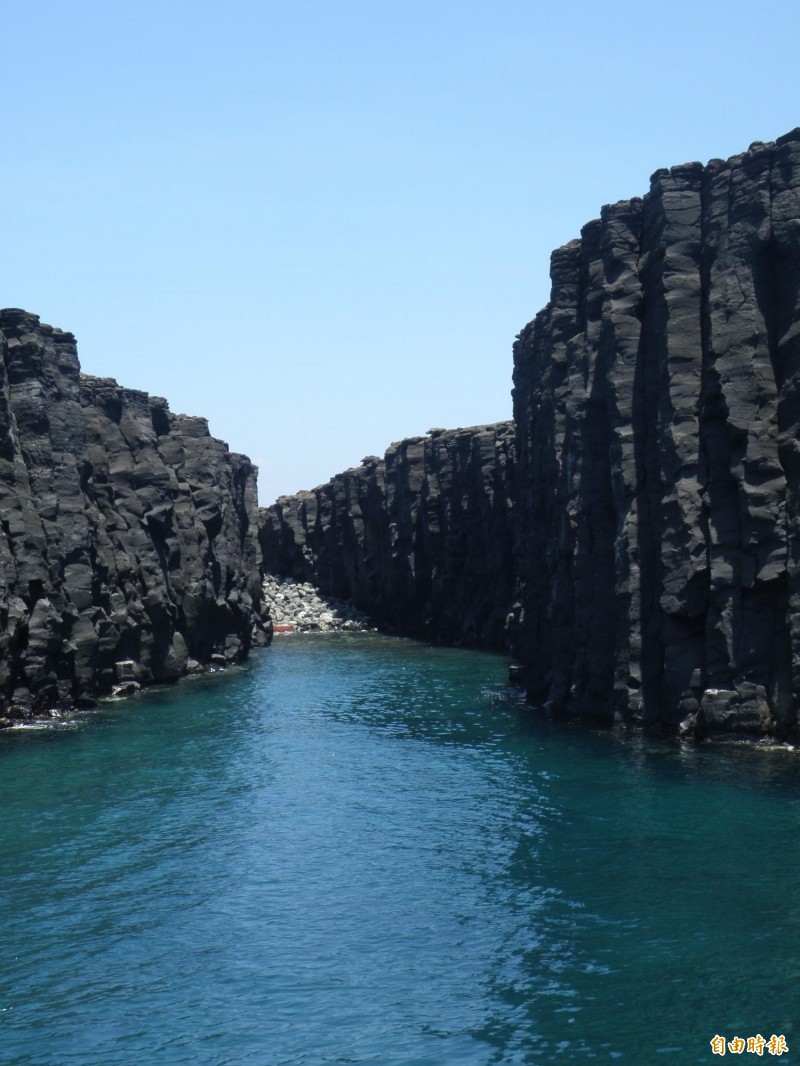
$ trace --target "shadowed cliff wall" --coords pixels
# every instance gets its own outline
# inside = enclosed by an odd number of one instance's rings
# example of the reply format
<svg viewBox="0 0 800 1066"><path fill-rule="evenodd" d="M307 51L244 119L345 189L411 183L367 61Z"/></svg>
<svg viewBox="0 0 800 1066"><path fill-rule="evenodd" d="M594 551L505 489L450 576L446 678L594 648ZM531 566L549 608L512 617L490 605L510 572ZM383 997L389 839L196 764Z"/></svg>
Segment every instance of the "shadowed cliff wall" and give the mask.
<svg viewBox="0 0 800 1066"><path fill-rule="evenodd" d="M646 196L606 207L577 240L553 253L551 303L521 332L514 349L514 415L517 428L517 555L525 614L516 652L525 662L529 692L558 712L701 733L717 731L796 733L800 693L800 547L798 505L800 461L800 130L769 144L757 144L738 157L657 171Z"/></svg>
<svg viewBox="0 0 800 1066"><path fill-rule="evenodd" d="M428 436L408 439L390 446L383 460L372 457L314 490L283 498L260 512L262 552L265 570L315 582L327 594L350 599L380 624L402 634L437 641L499 647L506 645L505 619L514 598L511 496L514 457L513 430L511 422L451 431L432 430Z"/></svg>
<svg viewBox="0 0 800 1066"><path fill-rule="evenodd" d="M209 435L205 420L170 414L165 400L118 386L113 380L81 376L73 335L42 324L35 315L13 309L0 311L0 716L6 721L41 709L87 703L98 693L111 691L117 661L133 659L138 682L172 681L196 664L231 662L246 655L254 635L262 643L270 635L261 622L255 467Z"/></svg>

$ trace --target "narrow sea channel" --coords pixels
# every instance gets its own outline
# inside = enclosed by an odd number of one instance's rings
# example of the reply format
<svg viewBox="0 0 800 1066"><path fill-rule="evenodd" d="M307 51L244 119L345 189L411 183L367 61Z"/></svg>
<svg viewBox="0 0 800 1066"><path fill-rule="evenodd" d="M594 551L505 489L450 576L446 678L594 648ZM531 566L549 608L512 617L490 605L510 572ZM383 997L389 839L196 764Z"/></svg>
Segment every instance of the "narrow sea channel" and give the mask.
<svg viewBox="0 0 800 1066"><path fill-rule="evenodd" d="M506 661L498 656L421 645L371 634L284 637L240 670L157 691L49 726L0 733L0 1062L5 1066L314 1066L333 1063L426 1066L607 1062L714 1063L710 1040L784 1035L788 1062L800 1061L800 755L734 748L690 748L629 739L541 721L505 683ZM766 1050L733 1061L775 1061Z"/></svg>

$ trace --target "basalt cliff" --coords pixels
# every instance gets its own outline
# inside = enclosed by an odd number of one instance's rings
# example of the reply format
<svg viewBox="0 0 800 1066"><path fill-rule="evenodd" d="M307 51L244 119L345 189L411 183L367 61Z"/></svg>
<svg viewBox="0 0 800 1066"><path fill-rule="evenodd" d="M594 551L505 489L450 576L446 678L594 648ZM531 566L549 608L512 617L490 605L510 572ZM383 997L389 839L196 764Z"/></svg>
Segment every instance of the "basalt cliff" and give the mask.
<svg viewBox="0 0 800 1066"><path fill-rule="evenodd" d="M558 714L698 736L718 734L797 737L800 680L800 130L771 143L754 145L742 156L657 171L645 196L611 205L551 258L551 301L520 334L514 347L514 425L438 433L391 447L384 461L371 461L312 492L282 499L262 515L262 549L267 568L313 578L408 634L495 646L507 638L522 665L530 699Z"/></svg>
<svg viewBox="0 0 800 1066"><path fill-rule="evenodd" d="M358 468L348 470L312 491L281 499L260 513L260 533L265 569L315 583L328 595L348 599L390 631L429 640L501 648L506 640L505 622L514 593L511 499L514 464L514 434L511 422L451 431L433 430L425 437L411 438L390 446L383 459L367 457Z"/></svg>
<svg viewBox="0 0 800 1066"><path fill-rule="evenodd" d="M40 323L37 316L15 309L0 311L0 725L49 709L88 705L121 681L131 685L172 680L207 665L224 665L246 656L252 642L267 643L270 621L262 615L257 528L256 471L250 461L210 436L204 419L171 414L165 400L81 374L73 335Z"/></svg>
<svg viewBox="0 0 800 1066"><path fill-rule="evenodd" d="M607 207L573 242L553 254L551 302L519 336L515 349L514 402L518 456L516 561L526 615L518 644L531 694L563 712L635 724L657 723L684 732L796 733L800 688L800 524L800 130L772 144L755 144L741 157L656 171L647 196Z"/></svg>

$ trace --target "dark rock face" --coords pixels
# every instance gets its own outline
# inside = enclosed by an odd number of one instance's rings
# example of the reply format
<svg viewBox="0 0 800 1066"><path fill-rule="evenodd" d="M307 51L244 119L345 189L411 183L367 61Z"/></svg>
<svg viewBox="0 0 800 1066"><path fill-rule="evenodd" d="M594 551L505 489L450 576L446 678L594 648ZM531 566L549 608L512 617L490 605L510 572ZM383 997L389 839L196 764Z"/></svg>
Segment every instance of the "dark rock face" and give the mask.
<svg viewBox="0 0 800 1066"><path fill-rule="evenodd" d="M113 380L81 376L73 335L41 324L36 316L15 309L0 311L0 716L5 721L44 709L86 703L118 682L171 681L200 664L231 662L246 655L254 636L261 644L269 639L268 619L262 620L257 535L256 470L246 457L230 453L224 443L209 436L205 420L170 414L166 401L118 386Z"/></svg>
<svg viewBox="0 0 800 1066"><path fill-rule="evenodd" d="M517 555L525 613L517 645L530 693L558 712L693 733L796 734L800 680L800 130L769 144L757 144L733 159L659 170L645 198L611 205L553 257L551 302L520 335L515 346L514 413L517 429Z"/></svg>
<svg viewBox="0 0 800 1066"><path fill-rule="evenodd" d="M505 622L514 597L511 493L514 461L513 427L510 422L453 431L431 430L428 436L405 440L391 446L382 461L373 456L314 490L283 498L261 512L261 542L264 570L312 582L329 595L351 600L377 623L402 634L440 642L502 647L506 640Z"/></svg>

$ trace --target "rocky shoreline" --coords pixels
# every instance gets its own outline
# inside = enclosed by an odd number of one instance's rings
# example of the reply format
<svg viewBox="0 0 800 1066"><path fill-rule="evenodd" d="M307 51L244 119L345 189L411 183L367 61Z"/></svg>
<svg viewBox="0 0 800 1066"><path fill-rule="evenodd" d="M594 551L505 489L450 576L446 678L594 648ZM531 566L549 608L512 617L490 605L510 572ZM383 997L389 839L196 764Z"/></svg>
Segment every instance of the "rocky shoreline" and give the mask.
<svg viewBox="0 0 800 1066"><path fill-rule="evenodd" d="M266 574L263 583L263 597L271 615L275 634L291 632L355 632L375 629L368 617L348 602L337 598L326 597L311 583L297 581L293 578Z"/></svg>

